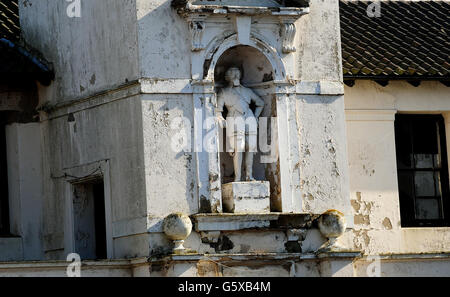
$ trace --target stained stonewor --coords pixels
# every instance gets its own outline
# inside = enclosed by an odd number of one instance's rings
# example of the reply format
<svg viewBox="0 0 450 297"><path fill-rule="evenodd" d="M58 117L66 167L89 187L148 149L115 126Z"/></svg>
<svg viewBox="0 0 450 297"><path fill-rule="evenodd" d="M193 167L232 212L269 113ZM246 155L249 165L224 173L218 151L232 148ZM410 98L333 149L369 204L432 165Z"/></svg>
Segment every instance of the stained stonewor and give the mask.
<svg viewBox="0 0 450 297"><path fill-rule="evenodd" d="M224 212L240 213L259 213L270 212L270 183L265 181L254 181L250 182L235 182L222 185L222 193Z"/></svg>

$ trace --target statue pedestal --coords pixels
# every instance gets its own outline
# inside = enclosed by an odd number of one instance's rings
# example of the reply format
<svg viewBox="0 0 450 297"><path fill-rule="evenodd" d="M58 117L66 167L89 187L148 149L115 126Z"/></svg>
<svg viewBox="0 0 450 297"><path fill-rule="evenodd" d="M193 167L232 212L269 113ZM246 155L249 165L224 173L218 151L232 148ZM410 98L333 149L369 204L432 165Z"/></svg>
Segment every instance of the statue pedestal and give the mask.
<svg viewBox="0 0 450 297"><path fill-rule="evenodd" d="M251 181L249 182L235 182L222 185L222 199L224 212L235 213L270 213L270 183L266 181Z"/></svg>

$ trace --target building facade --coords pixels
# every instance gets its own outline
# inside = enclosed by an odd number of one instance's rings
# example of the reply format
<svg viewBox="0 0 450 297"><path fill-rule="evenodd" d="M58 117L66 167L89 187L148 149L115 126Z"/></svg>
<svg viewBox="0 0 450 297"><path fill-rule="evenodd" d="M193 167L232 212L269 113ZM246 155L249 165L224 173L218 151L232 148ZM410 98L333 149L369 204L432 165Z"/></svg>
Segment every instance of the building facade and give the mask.
<svg viewBox="0 0 450 297"><path fill-rule="evenodd" d="M27 67L2 69L1 107L5 130L2 154L2 200L2 235L0 239L0 276L65 275L75 253L82 258L81 276L379 276L450 275L449 182L447 153L450 67L448 29L449 1L392 2L342 1L243 1L93 0L87 1L21 0L0 2L10 25L3 35L1 54L14 47L16 55L4 61L25 59ZM223 131L216 120L217 100L226 83L226 73L231 67L241 70L240 83L265 102L259 122L259 142L253 165L254 180L233 184L233 159L222 149ZM22 99L21 108L12 106L17 92Z"/></svg>

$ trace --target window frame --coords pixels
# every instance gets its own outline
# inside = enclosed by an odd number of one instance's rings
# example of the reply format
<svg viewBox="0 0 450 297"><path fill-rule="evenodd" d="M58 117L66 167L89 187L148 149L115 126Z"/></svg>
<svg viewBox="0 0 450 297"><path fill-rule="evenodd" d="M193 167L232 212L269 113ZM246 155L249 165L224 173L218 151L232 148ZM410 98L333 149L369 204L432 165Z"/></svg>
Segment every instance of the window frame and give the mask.
<svg viewBox="0 0 450 297"><path fill-rule="evenodd" d="M67 179L65 183L65 208L64 231L64 241L65 245L64 252L68 254L76 252L75 245L75 237L73 199L74 185L102 178L104 187L104 197L106 237L106 253L107 259L113 259L114 255L114 250L112 212L111 185L110 180L110 167L109 160L104 160L93 163L79 166L67 169L65 173L73 178ZM74 178L79 175L82 178Z"/></svg>
<svg viewBox="0 0 450 297"><path fill-rule="evenodd" d="M0 218L1 222L0 233L0 237L10 236L10 225L9 202L8 175L7 170L7 158L6 135L6 122L3 116L0 115L0 147L0 170L3 172L0 172L0 178L3 178L0 182L0 211L1 209ZM2 162L4 165L3 167Z"/></svg>
<svg viewBox="0 0 450 297"><path fill-rule="evenodd" d="M437 136L440 144L440 160L441 164L440 169L432 168L434 169L426 168L419 169L414 166L410 168L400 168L398 155L399 155L398 135L395 135L397 176L399 200L400 204L401 224L401 228L420 227L450 227L450 184L448 162L448 157L446 133L445 121L441 114L396 114L394 127L397 134L398 125L399 121L408 121L410 135L409 136L412 146L411 150L414 157L414 133L412 125L416 121L431 120L435 121L439 129ZM413 197L412 201L406 197L402 197L400 183L400 174L406 172L427 172L425 171L439 172L440 176L440 191L441 189L440 205L442 218L438 219L416 219L416 200L421 197L415 195L415 183L413 178Z"/></svg>

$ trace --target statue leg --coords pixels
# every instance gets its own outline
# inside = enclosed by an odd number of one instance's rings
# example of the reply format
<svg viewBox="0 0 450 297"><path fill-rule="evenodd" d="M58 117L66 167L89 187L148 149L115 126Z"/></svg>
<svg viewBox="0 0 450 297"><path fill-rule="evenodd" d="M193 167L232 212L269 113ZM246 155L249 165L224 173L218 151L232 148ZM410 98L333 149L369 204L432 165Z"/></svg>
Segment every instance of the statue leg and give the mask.
<svg viewBox="0 0 450 297"><path fill-rule="evenodd" d="M235 180L233 181L237 182L240 182L242 177L242 169L243 153L241 152L235 152L234 156L233 157L234 164Z"/></svg>
<svg viewBox="0 0 450 297"><path fill-rule="evenodd" d="M254 153L257 151L256 134L251 133L246 135L246 146L245 161L246 181L253 181L255 180L253 176L253 167Z"/></svg>
<svg viewBox="0 0 450 297"><path fill-rule="evenodd" d="M235 182L239 182L242 181L242 166L245 149L245 134L244 134L237 132L233 142L234 142L234 154L233 158L234 166L235 178Z"/></svg>
<svg viewBox="0 0 450 297"><path fill-rule="evenodd" d="M253 178L253 161L254 153L250 152L246 152L245 155L245 163L246 177L246 181L252 181L256 180Z"/></svg>

